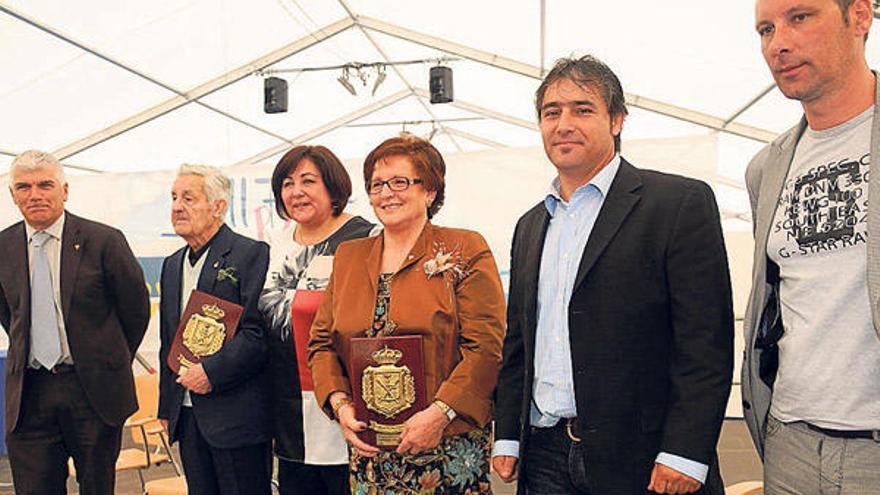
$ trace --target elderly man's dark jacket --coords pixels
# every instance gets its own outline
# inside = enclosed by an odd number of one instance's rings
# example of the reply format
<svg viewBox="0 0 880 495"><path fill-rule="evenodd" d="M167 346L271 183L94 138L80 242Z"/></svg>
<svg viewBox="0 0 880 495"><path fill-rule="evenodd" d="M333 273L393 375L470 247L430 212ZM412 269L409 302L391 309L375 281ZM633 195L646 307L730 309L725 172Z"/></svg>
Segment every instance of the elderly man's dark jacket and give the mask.
<svg viewBox="0 0 880 495"><path fill-rule="evenodd" d="M215 354L202 359L202 364L213 388L208 394L191 393L192 411L202 434L211 447L229 449L266 442L270 438L268 413L262 376L267 354L264 323L257 306L268 266L269 245L240 235L223 225L212 240L196 288L245 308L234 337ZM184 388L176 382L176 376L167 365L167 357L180 321L181 313L182 266L186 259L187 248L183 247L164 260L161 277L160 322L160 392L159 417L168 420L171 440L175 441L178 420L184 396Z"/></svg>
<svg viewBox="0 0 880 495"><path fill-rule="evenodd" d="M663 451L711 466L703 493L724 494L716 458L716 445L724 416L732 379L733 316L730 280L718 210L711 189L701 181L639 169L622 160L583 252L568 309L572 369L577 411L575 431L585 444L584 464L592 493L607 495L644 495L657 453ZM496 395L496 439L520 440L520 493L525 493L523 468L530 460L523 457L530 437L529 417L534 381L538 281L544 240L551 216L542 201L518 221L513 241L507 327L503 363Z"/></svg>

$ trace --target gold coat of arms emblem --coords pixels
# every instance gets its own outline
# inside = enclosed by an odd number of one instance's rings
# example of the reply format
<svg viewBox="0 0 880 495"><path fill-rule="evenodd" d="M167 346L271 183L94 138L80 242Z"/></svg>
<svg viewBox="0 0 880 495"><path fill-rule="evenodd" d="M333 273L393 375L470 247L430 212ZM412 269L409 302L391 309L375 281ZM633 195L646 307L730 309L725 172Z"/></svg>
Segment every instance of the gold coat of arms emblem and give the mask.
<svg viewBox="0 0 880 495"><path fill-rule="evenodd" d="M415 404L415 392L414 379L410 369L396 364L404 355L401 351L387 347L374 352L370 356L379 366L370 366L365 368L362 375L362 396L367 408L390 419Z"/></svg>
<svg viewBox="0 0 880 495"><path fill-rule="evenodd" d="M225 312L215 304L202 305L202 314L193 313L185 326L183 334L183 344L194 356L199 358L212 355L221 349L226 335L226 325L220 321L225 316Z"/></svg>

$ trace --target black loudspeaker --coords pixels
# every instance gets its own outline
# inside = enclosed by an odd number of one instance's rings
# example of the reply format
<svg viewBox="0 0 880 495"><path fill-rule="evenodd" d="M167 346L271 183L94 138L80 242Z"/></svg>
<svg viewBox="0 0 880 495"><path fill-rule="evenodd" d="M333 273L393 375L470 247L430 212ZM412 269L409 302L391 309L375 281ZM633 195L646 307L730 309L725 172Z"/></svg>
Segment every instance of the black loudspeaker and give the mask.
<svg viewBox="0 0 880 495"><path fill-rule="evenodd" d="M270 114L287 112L288 106L288 84L286 80L275 77L269 77L264 80L264 112Z"/></svg>
<svg viewBox="0 0 880 495"><path fill-rule="evenodd" d="M448 103L453 101L453 74L451 68L443 66L435 66L430 69L430 76L429 85L431 98L430 99L431 104Z"/></svg>

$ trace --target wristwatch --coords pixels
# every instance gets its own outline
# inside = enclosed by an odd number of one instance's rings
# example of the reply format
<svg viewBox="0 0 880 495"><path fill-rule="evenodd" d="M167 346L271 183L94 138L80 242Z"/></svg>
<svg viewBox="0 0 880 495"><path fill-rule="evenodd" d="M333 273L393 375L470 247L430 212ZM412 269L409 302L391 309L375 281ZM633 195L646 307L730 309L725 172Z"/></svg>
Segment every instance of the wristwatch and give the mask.
<svg viewBox="0 0 880 495"><path fill-rule="evenodd" d="M450 421L454 420L457 416L457 412L444 402L438 399L437 399L432 402L445 414Z"/></svg>

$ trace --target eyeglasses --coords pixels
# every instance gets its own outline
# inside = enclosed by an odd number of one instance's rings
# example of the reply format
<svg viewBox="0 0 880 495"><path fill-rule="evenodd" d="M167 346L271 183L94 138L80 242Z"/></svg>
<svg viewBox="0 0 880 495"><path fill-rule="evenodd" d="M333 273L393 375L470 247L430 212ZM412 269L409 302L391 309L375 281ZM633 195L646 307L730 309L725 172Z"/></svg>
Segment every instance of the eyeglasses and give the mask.
<svg viewBox="0 0 880 495"><path fill-rule="evenodd" d="M408 189L411 184L419 184L423 183L422 179L417 178L413 179L405 177L396 176L384 181L374 181L369 184L368 189L368 193L371 195L376 195L381 193L386 184L391 191L403 191Z"/></svg>

